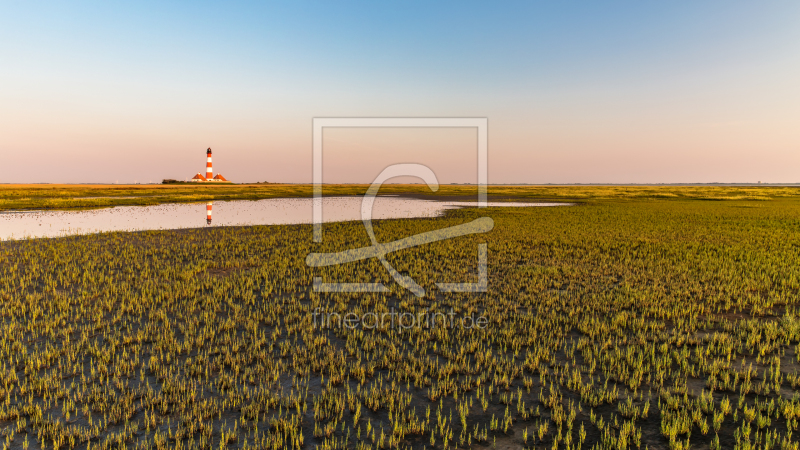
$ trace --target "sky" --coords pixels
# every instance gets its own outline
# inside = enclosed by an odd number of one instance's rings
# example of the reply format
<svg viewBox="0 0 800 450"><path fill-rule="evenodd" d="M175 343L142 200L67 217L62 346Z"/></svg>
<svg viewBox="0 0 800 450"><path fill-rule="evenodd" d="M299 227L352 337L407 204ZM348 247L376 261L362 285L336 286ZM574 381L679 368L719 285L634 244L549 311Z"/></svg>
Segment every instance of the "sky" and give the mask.
<svg viewBox="0 0 800 450"><path fill-rule="evenodd" d="M186 179L205 169L205 148L213 148L215 170L234 182L311 182L313 117L487 117L489 125L489 183L599 183L800 182L800 2L704 1L668 2L613 1L595 2L416 2L297 1L287 2L64 2L2 1L0 9L0 183L157 182L164 178ZM473 129L335 129L324 132L324 182L371 182L387 164L414 162L429 165L442 183L476 182L476 145Z"/></svg>

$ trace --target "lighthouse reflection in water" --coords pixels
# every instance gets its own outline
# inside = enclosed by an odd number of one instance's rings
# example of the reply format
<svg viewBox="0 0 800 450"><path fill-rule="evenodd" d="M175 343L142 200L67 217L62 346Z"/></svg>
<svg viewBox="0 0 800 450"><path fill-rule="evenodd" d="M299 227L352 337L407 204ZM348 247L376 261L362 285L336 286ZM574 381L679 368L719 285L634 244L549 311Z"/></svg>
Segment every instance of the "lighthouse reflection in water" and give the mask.
<svg viewBox="0 0 800 450"><path fill-rule="evenodd" d="M210 226L212 222L212 210L213 202L207 202L206 206L207 218L207 225Z"/></svg>

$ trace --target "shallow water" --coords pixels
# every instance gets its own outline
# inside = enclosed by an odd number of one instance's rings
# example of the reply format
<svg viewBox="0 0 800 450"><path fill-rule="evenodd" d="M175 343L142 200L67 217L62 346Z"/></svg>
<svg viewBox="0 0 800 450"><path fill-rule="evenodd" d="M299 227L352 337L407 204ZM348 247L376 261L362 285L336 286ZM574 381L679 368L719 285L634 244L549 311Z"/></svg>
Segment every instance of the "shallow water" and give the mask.
<svg viewBox="0 0 800 450"><path fill-rule="evenodd" d="M52 237L114 231L134 231L192 228L210 226L275 225L312 223L312 198L279 198L252 201L244 200L183 204L166 204L151 206L126 206L80 211L9 211L0 213L0 240ZM379 196L374 203L373 219L437 217L443 215L446 210L463 207L474 207L476 203L470 202L435 201L385 196ZM329 197L323 199L323 222L331 222L361 220L361 210L362 197ZM563 203L526 203L490 202L487 206L518 207L570 205Z"/></svg>

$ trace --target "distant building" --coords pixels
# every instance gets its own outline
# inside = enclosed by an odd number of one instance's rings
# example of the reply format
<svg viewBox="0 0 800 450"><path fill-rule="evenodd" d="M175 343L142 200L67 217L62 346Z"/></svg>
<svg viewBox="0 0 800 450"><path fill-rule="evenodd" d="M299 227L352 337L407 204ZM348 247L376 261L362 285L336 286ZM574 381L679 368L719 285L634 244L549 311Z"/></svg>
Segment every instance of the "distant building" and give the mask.
<svg viewBox="0 0 800 450"><path fill-rule="evenodd" d="M202 173L197 173L191 180L191 182L229 182L225 177L220 174L212 177L213 173L212 164L212 151L209 147L207 150L207 165L205 177Z"/></svg>

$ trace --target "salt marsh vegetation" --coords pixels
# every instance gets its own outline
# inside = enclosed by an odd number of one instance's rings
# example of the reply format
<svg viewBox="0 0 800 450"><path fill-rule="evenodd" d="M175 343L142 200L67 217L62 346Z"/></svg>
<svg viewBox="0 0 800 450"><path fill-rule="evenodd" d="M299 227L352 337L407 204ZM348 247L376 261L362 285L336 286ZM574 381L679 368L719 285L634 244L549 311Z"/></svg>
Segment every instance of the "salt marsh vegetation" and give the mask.
<svg viewBox="0 0 800 450"><path fill-rule="evenodd" d="M0 211L35 209L51 210L101 208L115 206L154 205L169 203L192 203L214 201L312 197L313 186L308 184L192 184L170 185L14 185L0 185ZM800 186L676 186L672 185L656 186L639 185L627 186L537 186L533 185L515 186L492 185L488 187L489 198L502 199L508 197L516 199L572 201L577 200L641 199L763 200L800 197ZM442 185L435 195L424 185L385 184L381 189L382 194L409 194L426 198L447 196L450 200L456 197L467 197L474 202L475 186L461 185ZM369 186L353 184L326 184L323 189L324 196L364 195Z"/></svg>
<svg viewBox="0 0 800 450"><path fill-rule="evenodd" d="M392 265L427 288L421 299L395 285L376 260L312 270L303 263L307 253L337 251L371 244L360 223L328 224L324 244L312 244L309 225L247 227L104 234L0 243L0 438L6 448L260 448L277 449L480 448L645 449L798 448L800 328L800 202L792 197L761 200L706 201L681 199L593 201L572 208L468 209L450 211L442 218L375 221L376 235L384 242L490 215L496 224L488 235L444 241L387 255ZM454 313L455 327L444 321L429 327L319 328L313 322L314 309L381 314L389 310ZM434 282L475 281L475 239L489 244L489 292L479 294L437 293ZM352 294L311 292L315 275L329 281L384 282L392 292ZM464 328L458 321L473 314L488 318L486 328Z"/></svg>

